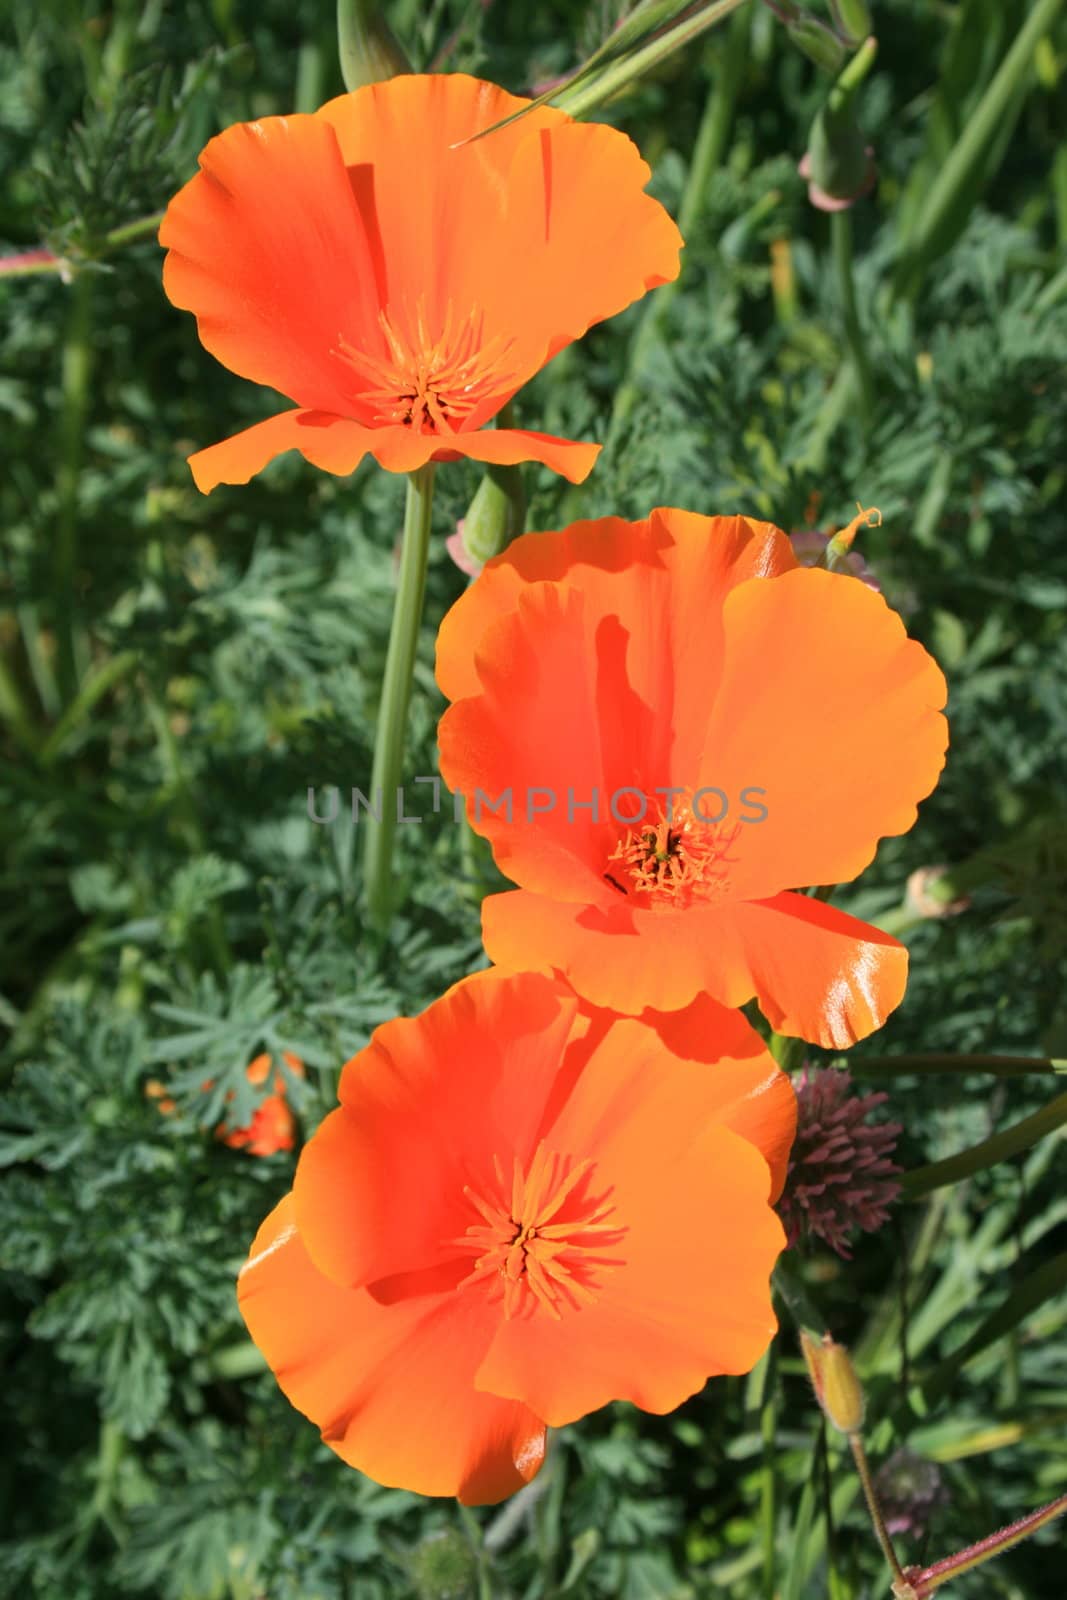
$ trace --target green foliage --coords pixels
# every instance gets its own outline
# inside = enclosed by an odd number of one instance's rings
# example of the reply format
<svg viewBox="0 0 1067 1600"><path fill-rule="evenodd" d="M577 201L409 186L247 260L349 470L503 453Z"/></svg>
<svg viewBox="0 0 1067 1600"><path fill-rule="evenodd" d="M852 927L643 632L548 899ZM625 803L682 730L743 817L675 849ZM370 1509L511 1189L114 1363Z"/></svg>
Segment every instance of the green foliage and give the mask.
<svg viewBox="0 0 1067 1600"><path fill-rule="evenodd" d="M272 1055L305 1138L334 1101L338 1071L382 1019L418 1009L482 960L477 900L498 881L483 853L415 788L395 863L403 911L385 940L365 929L349 790L366 786L391 607L404 484L369 467L339 481L286 457L246 487L198 496L183 458L267 414L271 400L215 364L162 295L152 235L108 237L161 209L213 132L235 120L308 108L341 90L332 4L12 0L0 39L0 254L49 245L81 282L50 273L3 279L0 375L0 743L0 1024L0 1303L0 1594L95 1600L140 1593L176 1600L380 1600L424 1594L816 1600L829 1592L856 1600L887 1588L847 1459L820 1438L787 1311L770 1389L724 1378L665 1420L620 1405L553 1437L547 1467L519 1497L474 1516L372 1484L339 1463L264 1372L236 1310L233 1279L257 1227L291 1180L294 1152L260 1160L225 1146L213 1130L245 1123L262 1095L244 1075L255 1054ZM913 958L907 1003L861 1056L931 1051L1067 1055L1064 720L1067 638L1064 208L1048 175L1061 167L1063 15L1050 23L915 261L928 199L1033 6L883 0L872 7L880 54L855 109L878 160L880 187L851 213L859 325L875 387L870 425L861 420L828 229L795 170L828 84L760 4L601 108L640 144L664 204L691 212L682 279L565 351L518 399L519 424L608 443L581 489L527 468L530 528L663 503L770 517L784 527L843 525L859 498L884 516L861 542L886 591L949 674L953 742L946 774L915 827L834 903L905 927ZM798 1262L802 1290L854 1351L869 1394L875 1465L903 1442L943 1466L948 1494L908 1558L945 1554L1061 1492L1067 1479L1062 1134L898 1214L849 1264L817 1253ZM530 7L466 0L395 0L387 16L415 62L484 73L518 91L576 69L631 7L563 0ZM1051 1101L1050 1080L916 1074L885 1079L910 1168L965 1150ZM481 480L470 466L441 468L406 770L434 774L433 627L465 583L444 546ZM960 1594L1056 1600L1063 1588L1047 1534L957 1587ZM899 910L912 871L943 861L972 896L967 914L926 922ZM711 96L725 134L720 158L694 177L691 159ZM64 693L58 642L72 614L78 694ZM341 792L336 824L308 819L309 787L321 813L330 784ZM70 592L57 554L65 526L75 533ZM84 412L70 373L88 351Z"/></svg>

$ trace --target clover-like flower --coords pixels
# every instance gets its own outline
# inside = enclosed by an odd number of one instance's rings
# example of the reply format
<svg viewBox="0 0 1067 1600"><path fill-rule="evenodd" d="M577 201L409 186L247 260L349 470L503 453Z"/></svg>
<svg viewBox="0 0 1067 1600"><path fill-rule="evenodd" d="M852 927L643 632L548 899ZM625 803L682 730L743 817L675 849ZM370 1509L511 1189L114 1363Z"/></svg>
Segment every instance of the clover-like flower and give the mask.
<svg viewBox="0 0 1067 1600"><path fill-rule="evenodd" d="M785 1190L779 1208L791 1246L807 1239L820 1239L843 1258L850 1258L849 1238L855 1231L875 1232L883 1226L900 1191L899 1168L892 1160L902 1125L894 1122L872 1123L869 1115L888 1100L884 1093L856 1094L846 1069L804 1069L796 1081L798 1109L797 1136L791 1155Z"/></svg>

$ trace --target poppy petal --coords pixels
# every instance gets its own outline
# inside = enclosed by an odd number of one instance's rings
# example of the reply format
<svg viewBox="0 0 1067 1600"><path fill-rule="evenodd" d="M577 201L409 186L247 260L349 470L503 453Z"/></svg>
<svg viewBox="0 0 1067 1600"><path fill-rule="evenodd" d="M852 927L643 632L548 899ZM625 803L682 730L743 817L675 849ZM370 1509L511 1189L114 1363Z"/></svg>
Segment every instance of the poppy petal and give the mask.
<svg viewBox="0 0 1067 1600"><path fill-rule="evenodd" d="M343 477L353 472L367 454L373 455L385 469L395 472L412 472L432 459L461 456L501 464L538 460L574 483L582 481L589 473L601 447L522 430L482 430L449 436L448 449L441 449L441 436L399 427L368 427L349 418L321 411L297 409L275 415L222 442L197 452L188 458L198 489L207 494L220 484L245 484L279 454L295 448L314 466Z"/></svg>
<svg viewBox="0 0 1067 1600"><path fill-rule="evenodd" d="M500 277L505 236L507 173L516 149L536 127L550 127L568 120L562 112L546 107L480 141L473 136L530 104L493 84L461 73L401 75L335 98L316 111L315 118L335 133L363 225L375 248L374 270L382 305L411 311L422 302L431 321L442 321L450 303L463 314L473 307L484 309ZM511 318L508 332L530 326L526 315Z"/></svg>
<svg viewBox="0 0 1067 1600"><path fill-rule="evenodd" d="M681 913L635 913L619 895L609 907L564 901L522 889L487 896L482 903L482 936L489 958L504 971L558 970L590 1004L634 1016L648 1007L670 1012L688 1006L707 988L725 1005L742 1005L753 993L741 994L742 981L723 994L709 983L709 919L717 915L697 906Z"/></svg>
<svg viewBox="0 0 1067 1600"><path fill-rule="evenodd" d="M519 143L508 173L507 259L498 287L506 303L497 314L514 322L517 308L547 336L549 358L596 323L615 315L651 288L677 278L683 241L677 227L660 204L643 192L652 175L633 142L610 126L567 122L533 130Z"/></svg>
<svg viewBox="0 0 1067 1600"><path fill-rule="evenodd" d="M372 253L335 134L329 124L315 116L297 115L235 125L211 140L200 156L200 170L170 202L158 236L167 253L163 275L164 289L173 304L196 315L201 342L222 363L241 376L277 389L303 407L345 413L352 386L344 363L336 354L340 337L354 338L359 327L375 322L377 305Z"/></svg>
<svg viewBox="0 0 1067 1600"><path fill-rule="evenodd" d="M220 484L245 484L277 456L295 448L313 465L339 476L348 476L377 444L380 430L371 430L347 418L320 411L296 409L274 415L221 442L195 453L187 459L198 489L206 495Z"/></svg>
<svg viewBox="0 0 1067 1600"><path fill-rule="evenodd" d="M949 734L942 713L948 691L940 669L881 596L848 575L805 568L733 589L724 602L725 656L701 765L701 781L734 796L750 785L762 791L763 820L743 827L731 853L730 894L748 900L767 898L784 889L852 881L872 860L879 838L901 834L914 825L917 803L932 791L942 769Z"/></svg>
<svg viewBox="0 0 1067 1600"><path fill-rule="evenodd" d="M735 1008L725 1007L703 993L689 1006L673 1013L644 1012L641 1020L653 1028L670 1051L682 1060L714 1064L714 1087L721 1097L718 1119L758 1148L771 1169L771 1203L779 1199L785 1182L790 1152L794 1141L797 1117L796 1096L788 1075L778 1067L758 1033Z"/></svg>
<svg viewBox="0 0 1067 1600"><path fill-rule="evenodd" d="M879 1028L903 998L907 974L907 948L885 933L806 895L786 892L767 900L688 909L677 913L632 912L622 902L608 914L596 906L561 902L522 889L486 897L482 910L483 941L491 960L504 970L558 970L591 1004L634 1015L648 1006L667 1012L688 1007L703 990L722 1004L737 1007L755 998L775 1030L829 1048L844 1049Z"/></svg>
<svg viewBox="0 0 1067 1600"><path fill-rule="evenodd" d="M398 1018L377 1028L369 1045L345 1066L340 1085L341 1106L326 1117L301 1154L294 1181L294 1205L301 1236L318 1269L340 1285L360 1286L389 1275L432 1267L460 1258L456 1245L470 1221L465 1189L472 1173L491 1167L493 1157L508 1148L525 1154L530 1147L576 1015L577 998L562 986L529 972L506 980L497 973L482 973L457 984L416 1018ZM397 1174L416 1170L418 1182L399 1184ZM456 1062L456 1069L443 1076L441 1061Z"/></svg>
<svg viewBox="0 0 1067 1600"><path fill-rule="evenodd" d="M786 892L768 900L734 904L722 910L723 932L732 924L749 982L765 1016L777 1032L805 1039L826 1049L844 1050L880 1028L904 998L909 957L906 947L886 933L812 897Z"/></svg>
<svg viewBox="0 0 1067 1600"><path fill-rule="evenodd" d="M443 317L451 301L460 312L474 305L484 313L486 337L513 337L518 328L539 365L594 323L617 313L651 287L677 276L682 236L661 205L643 192L651 173L629 138L604 124L580 124L551 106L538 108L482 140L473 136L530 105L489 82L458 74L405 75L331 101L315 114L335 128L368 234L380 240L378 269L385 304L424 301L432 318Z"/></svg>
<svg viewBox="0 0 1067 1600"><path fill-rule="evenodd" d="M608 1231L587 1245L589 1301L557 1303L557 1316L522 1315L500 1324L478 1374L478 1387L526 1402L552 1426L563 1426L612 1399L624 1398L652 1412L668 1412L702 1387L710 1374L749 1371L766 1348L777 1326L770 1301L769 1276L785 1235L768 1202L768 1165L757 1149L720 1122L731 1094L703 1064L665 1060L654 1035L637 1023L621 1021L612 1028L587 1063L545 1140L553 1150L586 1152L596 1161L590 1183Z"/></svg>
<svg viewBox="0 0 1067 1600"><path fill-rule="evenodd" d="M442 775L453 790L473 796L487 787L512 794L512 815L468 804L471 825L490 840L500 869L529 890L570 900L610 902L609 860L637 807L650 815L672 784L694 779L703 742L709 694L719 670L723 636L706 596L794 558L778 531L740 519L708 519L666 510L639 524L582 524L562 535L533 535L551 548L536 555L527 535L516 555L490 563L468 592L484 587L482 599L453 608L454 624L446 620L438 653L439 668L450 687L469 685L469 671L459 662L473 660L479 687L447 710L439 728ZM561 558L571 562L562 581L524 581L517 587L511 574L559 571ZM632 563L619 571L619 551L605 552L607 529ZM487 606L510 598L511 607L490 623Z"/></svg>
<svg viewBox="0 0 1067 1600"><path fill-rule="evenodd" d="M324 1441L345 1461L384 1484L428 1495L456 1495L466 1504L494 1503L514 1492L534 1476L543 1461L545 1428L540 1419L521 1403L477 1392L473 1380L490 1335L478 1297L435 1292L382 1302L366 1291L343 1288L317 1272L297 1232L292 1197L286 1196L262 1225L238 1281L238 1301L250 1332L291 1402L320 1427Z"/></svg>
<svg viewBox="0 0 1067 1600"><path fill-rule="evenodd" d="M523 534L489 562L443 618L437 641L437 678L442 691L452 702L478 693L482 684L475 662L488 628L503 614L516 608L519 595L539 582L581 588L592 614L619 616L631 643L630 666L638 649L643 656L662 655L683 641L691 660L683 660L673 678L701 692L705 721L709 685L716 681L722 631L708 600L747 580L794 569L797 564L789 539L771 524L741 517L704 517L672 508L659 508L641 523L610 517L573 523L563 530ZM644 694L662 670L642 672L636 686ZM681 712L675 711L671 720L681 724Z"/></svg>
<svg viewBox="0 0 1067 1600"><path fill-rule="evenodd" d="M444 459L454 454L485 463L500 465L514 465L526 462L539 462L573 483L582 483L591 472L602 447L594 443L568 440L530 430L481 428L448 436L439 435L432 441L436 445L435 458Z"/></svg>

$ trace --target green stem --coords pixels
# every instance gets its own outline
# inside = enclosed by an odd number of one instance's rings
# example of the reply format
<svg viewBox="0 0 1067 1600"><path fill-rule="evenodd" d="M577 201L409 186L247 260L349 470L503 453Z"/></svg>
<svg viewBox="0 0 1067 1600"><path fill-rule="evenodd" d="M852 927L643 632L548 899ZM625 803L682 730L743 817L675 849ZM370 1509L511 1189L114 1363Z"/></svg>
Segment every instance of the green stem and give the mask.
<svg viewBox="0 0 1067 1600"><path fill-rule="evenodd" d="M851 210L846 209L832 214L830 220L832 246L843 312L845 334L859 386L862 418L865 428L869 429L873 417L874 403L874 384L866 345L857 309L853 268L853 240Z"/></svg>
<svg viewBox="0 0 1067 1600"><path fill-rule="evenodd" d="M771 1055L783 1071L791 1072L799 1068L803 1060L806 1047L803 1040L795 1037L782 1035L772 1031L768 1040L768 1047Z"/></svg>
<svg viewBox="0 0 1067 1600"><path fill-rule="evenodd" d="M42 764L49 765L61 752L68 739L100 699L116 684L137 666L139 658L137 652L125 651L109 659L86 678L79 692L41 747L40 758Z"/></svg>
<svg viewBox="0 0 1067 1600"><path fill-rule="evenodd" d="M392 859L405 736L424 595L432 514L434 466L432 462L409 474L398 584L381 694L370 790L371 806L380 811L380 819L367 817L363 857L366 903L370 924L382 932L387 928L391 911Z"/></svg>
<svg viewBox="0 0 1067 1600"><path fill-rule="evenodd" d="M26 753L36 752L38 742L38 734L14 675L9 669L5 660L0 656L0 714L15 740Z"/></svg>
<svg viewBox="0 0 1067 1600"><path fill-rule="evenodd" d="M155 236L163 219L164 213L160 212L130 222L110 230L104 236L104 244L110 248L117 247L146 238Z"/></svg>
<svg viewBox="0 0 1067 1600"><path fill-rule="evenodd" d="M480 1524L469 1507L457 1500L457 1508L475 1558L478 1582L478 1600L493 1600L490 1576Z"/></svg>
<svg viewBox="0 0 1067 1600"><path fill-rule="evenodd" d="M620 61L608 66L589 83L553 97L555 103L573 117L583 116L644 75L744 4L746 0L720 0L673 27L668 27L649 42Z"/></svg>
<svg viewBox="0 0 1067 1600"><path fill-rule="evenodd" d="M849 1434L849 1443L877 1538L892 1572L895 1583L903 1585L906 1581L886 1526L874 1486L861 1436L857 1433Z"/></svg>
<svg viewBox="0 0 1067 1600"><path fill-rule="evenodd" d="M957 1074L988 1073L1001 1077L1023 1077L1033 1075L1053 1075L1067 1073L1067 1059L1004 1055L980 1055L928 1053L918 1053L895 1056L864 1056L849 1061L849 1069L853 1077L877 1077L918 1073Z"/></svg>
<svg viewBox="0 0 1067 1600"><path fill-rule="evenodd" d="M987 1140L954 1156L907 1173L902 1180L902 1194L905 1199L915 1200L941 1187L972 1176L1028 1149L1042 1138L1067 1124L1067 1092L1058 1096L1042 1109Z"/></svg>
<svg viewBox="0 0 1067 1600"><path fill-rule="evenodd" d="M776 1348L773 1342L765 1355L760 1412L760 1431L762 1450L762 1468L760 1476L760 1519L764 1600L774 1600L777 1593L776 1530L778 1497L777 1486L777 1369Z"/></svg>
<svg viewBox="0 0 1067 1600"><path fill-rule="evenodd" d="M1036 0L999 68L938 173L923 206L919 225L899 265L896 285L899 295L913 297L925 271L941 249L941 236L961 196L981 174L980 169L991 144L1003 128L1023 80L1031 70L1037 42L1050 30L1064 0Z"/></svg>
<svg viewBox="0 0 1067 1600"><path fill-rule="evenodd" d="M71 290L71 302L62 357L62 408L59 432L59 462L57 476L58 508L55 555L55 578L58 607L57 630L59 684L65 700L70 701L77 689L79 658L84 652L84 632L77 618L76 576L77 564L78 497L93 364L92 341L93 280L88 273L76 274Z"/></svg>

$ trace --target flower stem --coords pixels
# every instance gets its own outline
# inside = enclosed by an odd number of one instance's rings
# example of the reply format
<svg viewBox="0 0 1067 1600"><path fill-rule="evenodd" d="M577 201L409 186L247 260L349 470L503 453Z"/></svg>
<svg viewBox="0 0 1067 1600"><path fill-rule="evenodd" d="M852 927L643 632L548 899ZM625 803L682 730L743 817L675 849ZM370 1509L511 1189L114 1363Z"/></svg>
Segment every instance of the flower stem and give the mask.
<svg viewBox="0 0 1067 1600"><path fill-rule="evenodd" d="M886 1527L874 1486L861 1436L858 1432L849 1434L849 1443L877 1538L893 1574L894 1582L902 1585L907 1582Z"/></svg>
<svg viewBox="0 0 1067 1600"><path fill-rule="evenodd" d="M745 0L716 0L693 14L680 14L680 20L655 32L649 40L619 61L609 64L589 82L567 87L552 97L554 103L573 117L580 118L652 70L671 55L694 40L743 4Z"/></svg>
<svg viewBox="0 0 1067 1600"><path fill-rule="evenodd" d="M910 1576L910 1582L919 1600L924 1600L945 1582L999 1555L1067 1511L1067 1495L1062 1495L1049 1504L973 1545Z"/></svg>
<svg viewBox="0 0 1067 1600"><path fill-rule="evenodd" d="M859 386L862 418L865 428L870 428L874 406L874 386L868 354L857 310L853 269L853 240L851 212L847 209L831 214L831 239L843 311L845 333Z"/></svg>
<svg viewBox="0 0 1067 1600"><path fill-rule="evenodd" d="M92 332L93 284L89 273L78 273L72 285L70 310L62 356L62 409L59 432L58 501L55 560L56 591L58 606L58 676L64 699L69 702L77 690L81 659L87 654L83 630L77 618L76 580L77 576L78 501L85 432L88 414L93 363Z"/></svg>
<svg viewBox="0 0 1067 1600"><path fill-rule="evenodd" d="M990 153L1007 120L1014 124L1039 40L1051 31L1064 0L1036 0L997 70L940 169L923 202L918 224L900 256L894 290L897 298L914 299L926 271L959 229L964 210L971 211L983 183L991 176Z"/></svg>
<svg viewBox="0 0 1067 1600"><path fill-rule="evenodd" d="M382 687L370 789L371 804L381 815L367 817L363 857L366 903L370 924L383 932L389 923L392 880L392 860L396 818L396 795L400 784L404 742L424 596L432 511L434 466L432 462L409 474L398 584Z"/></svg>
<svg viewBox="0 0 1067 1600"><path fill-rule="evenodd" d="M1042 1138L1067 1124L1067 1093L1063 1093L1051 1101L1042 1109L981 1143L956 1155L906 1173L901 1182L903 1199L915 1200L945 1185L958 1182L1027 1150Z"/></svg>
<svg viewBox="0 0 1067 1600"><path fill-rule="evenodd" d="M873 1077L931 1073L956 1075L986 1073L1001 1077L1067 1074L1067 1059L1029 1056L940 1053L929 1052L891 1056L862 1056L850 1060L849 1069L853 1077Z"/></svg>

